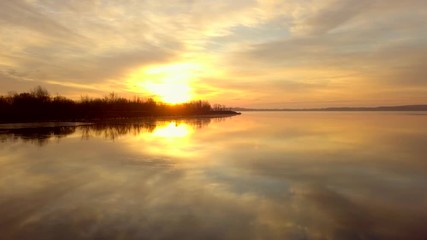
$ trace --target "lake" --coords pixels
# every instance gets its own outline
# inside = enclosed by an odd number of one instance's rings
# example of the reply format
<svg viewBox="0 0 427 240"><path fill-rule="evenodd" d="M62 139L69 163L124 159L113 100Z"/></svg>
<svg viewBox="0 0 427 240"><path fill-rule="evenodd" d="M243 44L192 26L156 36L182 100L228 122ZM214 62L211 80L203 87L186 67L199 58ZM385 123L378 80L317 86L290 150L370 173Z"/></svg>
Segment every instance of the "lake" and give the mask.
<svg viewBox="0 0 427 240"><path fill-rule="evenodd" d="M149 120L119 124L76 125L70 124L29 129L19 125L0 128L0 239L270 239L427 239L427 113L418 112L245 112L241 115L227 118L206 118Z"/></svg>

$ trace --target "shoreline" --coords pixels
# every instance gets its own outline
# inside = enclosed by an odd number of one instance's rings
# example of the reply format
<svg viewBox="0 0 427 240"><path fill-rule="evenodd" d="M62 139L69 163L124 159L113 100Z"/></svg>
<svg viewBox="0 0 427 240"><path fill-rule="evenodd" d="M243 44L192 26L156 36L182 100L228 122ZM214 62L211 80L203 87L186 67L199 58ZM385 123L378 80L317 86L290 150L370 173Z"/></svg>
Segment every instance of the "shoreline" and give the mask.
<svg viewBox="0 0 427 240"><path fill-rule="evenodd" d="M199 118L221 118L230 117L243 114L235 111L220 111L222 112L217 112L202 114L193 114L161 115L152 115L133 117L122 117L100 118L91 118L83 119L85 118L75 119L49 119L37 121L33 120L2 121L0 121L0 130L15 129L29 128L60 127L72 127L85 125L100 124L108 123L111 124L124 124L133 123L141 121L166 120L177 120Z"/></svg>

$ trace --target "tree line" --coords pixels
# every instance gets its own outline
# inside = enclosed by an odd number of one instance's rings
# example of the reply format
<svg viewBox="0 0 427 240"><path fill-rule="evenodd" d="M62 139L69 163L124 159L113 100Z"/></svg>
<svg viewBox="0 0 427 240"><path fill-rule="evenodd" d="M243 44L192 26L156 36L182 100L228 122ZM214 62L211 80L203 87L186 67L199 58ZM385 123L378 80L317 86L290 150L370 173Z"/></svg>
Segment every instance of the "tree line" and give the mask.
<svg viewBox="0 0 427 240"><path fill-rule="evenodd" d="M10 93L6 96L0 96L0 122L18 122L41 121L72 121L99 120L113 118L147 117L152 116L171 116L180 115L184 116L193 115L218 114L230 114L234 113L222 105L217 105L211 106L210 102L198 100L180 104L168 104L154 101L152 98L144 99L137 97L133 99L129 99L118 96L116 93L111 93L103 98L97 98L83 97L78 101L72 100L62 96L51 96L45 88L39 86L27 92L17 93Z"/></svg>

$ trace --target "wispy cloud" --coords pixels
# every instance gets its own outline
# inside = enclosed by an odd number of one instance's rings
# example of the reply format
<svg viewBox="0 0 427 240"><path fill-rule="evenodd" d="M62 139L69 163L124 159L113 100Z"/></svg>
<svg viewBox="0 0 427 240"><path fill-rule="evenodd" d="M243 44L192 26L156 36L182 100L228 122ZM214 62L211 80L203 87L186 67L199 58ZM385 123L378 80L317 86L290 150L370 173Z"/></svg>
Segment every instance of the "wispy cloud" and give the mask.
<svg viewBox="0 0 427 240"><path fill-rule="evenodd" d="M427 15L427 3L422 0L399 1L313 0L308 1L250 0L226 1L136 1L60 1L19 0L0 2L0 69L2 73L1 90L26 90L39 83L64 94L72 95L79 91L87 92L88 88L79 90L79 86L90 86L89 94L98 94L95 89L110 90L126 93L129 89L126 85L130 72L153 65L169 65L182 62L199 63L206 69L194 74L192 87L197 97L227 104L286 106L287 102L323 102L327 104L354 101L369 105L375 104L376 95L380 94L389 99L395 99L387 103L411 102L406 96L427 91L426 69ZM427 98L418 98L412 102L427 102ZM276 99L273 104L268 97ZM62 82L64 87L62 93L60 86Z"/></svg>

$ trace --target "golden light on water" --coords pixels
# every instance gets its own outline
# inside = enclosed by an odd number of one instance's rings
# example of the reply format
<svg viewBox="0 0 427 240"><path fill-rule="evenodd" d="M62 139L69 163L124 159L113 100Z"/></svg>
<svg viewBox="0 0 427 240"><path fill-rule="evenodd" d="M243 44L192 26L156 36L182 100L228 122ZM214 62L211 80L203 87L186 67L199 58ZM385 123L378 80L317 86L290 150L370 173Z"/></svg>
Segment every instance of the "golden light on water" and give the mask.
<svg viewBox="0 0 427 240"><path fill-rule="evenodd" d="M198 64L192 63L174 63L176 64L162 65L156 65L134 71L129 78L128 83L134 91L138 92L147 93L153 96L155 100L157 100L168 103L173 104L181 103L189 101L193 98L193 89L192 82L196 77L200 67Z"/></svg>
<svg viewBox="0 0 427 240"><path fill-rule="evenodd" d="M147 134L140 134L134 137L136 138L131 138L127 145L135 151L139 152L142 151L145 153L157 154L163 156L171 157L175 159L179 158L184 159L188 158L192 159L191 157L195 153L191 150L194 146L191 139L191 135L194 133L194 129L191 125L184 123L179 123L175 121L169 121L158 125L156 127L151 133ZM141 146L146 146L142 149Z"/></svg>
<svg viewBox="0 0 427 240"><path fill-rule="evenodd" d="M186 124L179 124L174 121L171 122L164 126L158 127L153 131L152 136L156 137L169 138L182 138L188 136L192 131L191 127Z"/></svg>

